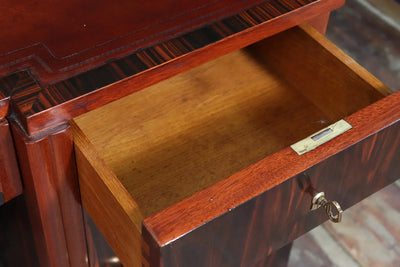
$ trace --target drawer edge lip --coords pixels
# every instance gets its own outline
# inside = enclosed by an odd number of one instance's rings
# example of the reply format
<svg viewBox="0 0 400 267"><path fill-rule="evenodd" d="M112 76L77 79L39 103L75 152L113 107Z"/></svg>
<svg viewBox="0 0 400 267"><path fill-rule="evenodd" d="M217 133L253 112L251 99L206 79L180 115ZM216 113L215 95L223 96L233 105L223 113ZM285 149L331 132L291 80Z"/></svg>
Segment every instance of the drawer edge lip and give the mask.
<svg viewBox="0 0 400 267"><path fill-rule="evenodd" d="M8 92L1 92L11 97L13 111L26 131L31 135L56 126L82 114L145 88L149 86L213 59L290 28L310 19L315 16L314 9L318 9L322 12L329 12L343 5L346 0L317 0L309 4L282 14L230 35L224 37L217 41L211 41L201 48L195 49L134 74L124 75L117 78L113 77L103 83L86 84L82 81L92 79L97 81L96 77L102 74L95 69L48 86L43 86L35 80L28 70L24 70L5 77L0 78L0 84L6 84L5 80L13 76L20 76L18 83L11 88L12 95ZM112 62L98 68L108 67L112 69ZM41 100L49 96L53 99L46 99L45 103ZM145 47L142 49L152 49L156 46ZM29 102L25 99L29 96ZM84 84L79 86L75 84Z"/></svg>
<svg viewBox="0 0 400 267"><path fill-rule="evenodd" d="M142 224L161 248L207 223L226 213L233 211L237 207L295 176L297 174L340 152L374 134L400 121L400 92L397 92L345 118L354 128L304 155L299 156L289 147L282 150L215 184L145 219ZM272 178L267 181L261 177L267 173ZM302 157L301 162L298 157Z"/></svg>

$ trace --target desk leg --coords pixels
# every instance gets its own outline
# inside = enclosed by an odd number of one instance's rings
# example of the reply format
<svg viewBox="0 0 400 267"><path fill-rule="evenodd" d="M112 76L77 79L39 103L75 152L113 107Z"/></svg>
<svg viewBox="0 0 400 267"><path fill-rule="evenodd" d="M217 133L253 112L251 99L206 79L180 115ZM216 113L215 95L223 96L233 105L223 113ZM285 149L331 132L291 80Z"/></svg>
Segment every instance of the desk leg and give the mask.
<svg viewBox="0 0 400 267"><path fill-rule="evenodd" d="M72 135L68 125L64 125L29 137L14 123L12 129L18 155L24 187L24 193L29 216L33 231L34 238L39 260L41 266L74 267L87 266L87 252L81 203L73 147Z"/></svg>
<svg viewBox="0 0 400 267"><path fill-rule="evenodd" d="M286 267L288 263L290 252L292 247L292 243L291 242L274 253L266 257L251 267Z"/></svg>

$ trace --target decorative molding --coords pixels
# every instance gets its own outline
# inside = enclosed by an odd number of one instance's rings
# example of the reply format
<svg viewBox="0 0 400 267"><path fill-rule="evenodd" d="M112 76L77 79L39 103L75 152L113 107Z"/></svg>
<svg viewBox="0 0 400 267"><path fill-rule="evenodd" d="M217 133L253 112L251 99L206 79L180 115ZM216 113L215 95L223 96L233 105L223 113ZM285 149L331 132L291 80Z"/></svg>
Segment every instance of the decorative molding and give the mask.
<svg viewBox="0 0 400 267"><path fill-rule="evenodd" d="M174 38L143 49L138 50L125 57L111 61L104 65L56 83L44 86L36 81L36 75L26 70L0 79L0 95L6 103L2 113L9 114L8 97L11 97L13 113L26 132L31 135L62 123L72 118L132 93L205 62L250 44L296 25L315 16L318 8L324 13L328 12L342 5L345 1L327 0L270 0L234 15ZM2 103L0 99L0 112Z"/></svg>

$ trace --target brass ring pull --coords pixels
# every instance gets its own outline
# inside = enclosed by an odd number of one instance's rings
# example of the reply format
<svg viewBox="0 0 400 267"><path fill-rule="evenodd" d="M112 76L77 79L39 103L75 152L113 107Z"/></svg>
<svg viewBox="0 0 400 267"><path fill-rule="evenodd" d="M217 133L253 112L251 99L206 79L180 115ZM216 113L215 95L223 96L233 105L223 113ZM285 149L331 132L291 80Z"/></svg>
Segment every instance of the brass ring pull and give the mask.
<svg viewBox="0 0 400 267"><path fill-rule="evenodd" d="M338 202L334 201L329 201L325 198L325 194L324 192L320 192L320 193L315 194L312 200L312 203L311 210L315 210L321 207L321 206L325 208L327 216L328 216L329 220L330 220L335 223L339 223L341 220L343 211L342 210Z"/></svg>

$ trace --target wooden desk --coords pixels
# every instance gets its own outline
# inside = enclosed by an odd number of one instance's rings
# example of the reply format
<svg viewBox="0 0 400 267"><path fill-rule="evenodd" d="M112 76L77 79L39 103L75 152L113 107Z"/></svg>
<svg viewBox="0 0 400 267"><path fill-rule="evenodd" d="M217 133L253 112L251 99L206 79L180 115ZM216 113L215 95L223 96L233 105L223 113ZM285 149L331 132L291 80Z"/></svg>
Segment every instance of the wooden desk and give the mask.
<svg viewBox="0 0 400 267"><path fill-rule="evenodd" d="M398 178L400 171L396 164L400 155L398 143L399 94L390 95L388 89L307 25L277 34L307 21L324 33L329 12L344 3L336 0L204 1L200 4L194 1L175 2L171 0L148 5L131 1L117 5L72 1L54 6L45 1L36 4L7 2L2 4L8 15L0 21L6 25L0 50L0 74L1 111L5 132L10 134L10 124L24 187L24 193L39 262L43 266L94 266L108 255L101 250L90 219L82 215L82 205L125 266L179 266L266 266L286 257L292 240L327 219L323 211L308 212L312 197L316 191L323 191L345 209ZM352 129L301 157L287 146L343 118L352 125ZM20 175L15 171L2 176L2 181L14 181L17 189ZM130 165L133 159L124 158L132 150L139 152L135 157L150 162ZM3 155L12 153L10 136L2 142ZM16 159L11 157L1 163L7 170L15 170ZM128 177L138 177L143 170L147 171L141 183ZM136 125L149 130L136 131ZM166 177L171 183L159 183ZM126 140L118 135L128 134ZM179 165L180 173L173 170ZM22 192L13 190L15 196Z"/></svg>

